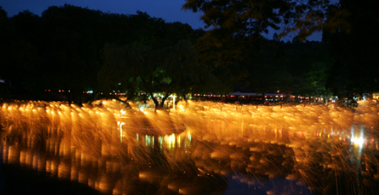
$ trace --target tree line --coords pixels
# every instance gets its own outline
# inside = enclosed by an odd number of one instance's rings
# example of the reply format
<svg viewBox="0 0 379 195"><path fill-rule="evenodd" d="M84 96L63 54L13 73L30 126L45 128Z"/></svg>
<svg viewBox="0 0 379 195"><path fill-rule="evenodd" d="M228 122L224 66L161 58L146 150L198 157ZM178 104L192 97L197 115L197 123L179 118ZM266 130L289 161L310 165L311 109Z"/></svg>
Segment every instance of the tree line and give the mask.
<svg viewBox="0 0 379 195"><path fill-rule="evenodd" d="M191 45L205 32L201 30L194 30L187 24L183 24L178 22L168 23L161 19L152 17L142 12L132 15L111 14L70 5L65 5L60 7L54 6L50 7L39 16L28 11L24 11L8 19L5 11L1 10L1 41L0 50L1 77L3 81L1 90L3 98L27 98L36 99L53 98L48 94L61 92L61 96L67 97L70 102L79 103L86 100L83 92L91 90L98 96L101 92L104 96L114 92L127 92L131 99L136 92L144 91L150 94L154 92L164 92L168 96L173 93L187 93L193 88L202 88L207 87L207 83L217 82L216 78L212 73L212 67L198 64Z"/></svg>
<svg viewBox="0 0 379 195"><path fill-rule="evenodd" d="M378 29L378 14L375 10L377 2L368 0L358 6L351 1L342 0L337 4L328 4L322 22L304 27L304 20L298 20L300 31L291 43L278 40L293 28L288 27L278 35L276 33L271 41L266 39L261 35L270 27L276 29L281 21L294 20L294 12L304 12L308 9L285 4L286 0L276 0L277 4L264 4L258 9L260 0L248 1L257 3L246 7L231 3L224 5L218 1L188 1L184 7L196 11L201 10L205 13L202 18L209 26L215 26L212 30L192 29L189 25L178 22L169 23L139 11L135 14L129 15L107 13L69 5L49 7L39 16L28 11L24 11L12 17L8 17L5 10L0 9L0 94L2 99L55 99L65 97L68 101L78 103L90 100L83 92L93 90L92 99L109 96L117 92L127 93L128 99L136 99L142 90L160 107L172 93L180 94L209 92L226 94L235 88L263 93L278 90L282 93L315 96L328 96L333 94L345 97L355 93L371 93L378 90L378 47L378 38L375 33ZM303 39L313 30L323 30L323 42L310 42ZM159 102L153 95L156 91L164 94ZM267 15L263 8L271 10L284 9ZM214 6L205 3L217 2ZM321 17L316 14L313 19Z"/></svg>
<svg viewBox="0 0 379 195"><path fill-rule="evenodd" d="M212 46L207 48L214 50L219 50L223 57L215 56L218 65L224 65L235 62L238 57L238 63L244 63L249 69L262 71L257 71L256 76L264 76L262 80L256 79L250 81L257 87L263 87L268 84L262 81L270 78L262 75L276 75L274 69L282 69L283 73L279 72L277 81L287 89L294 93L309 94L333 94L343 97L350 96L355 93L360 94L377 92L379 88L378 76L379 68L379 50L377 46L379 42L379 12L377 12L379 1L371 0L356 1L352 0L301 0L297 1L291 0L243 0L239 1L229 0L222 1L212 0L186 0L183 9L203 13L202 20L209 26L214 26L204 35L213 41ZM271 28L280 32L274 36L274 40L279 39L291 33L295 35L293 43L289 48L283 47L287 59L294 57L294 64L289 65L290 61L280 60L278 67L267 67L265 64L272 59L267 57L274 54L270 51L262 49L272 47L262 38L261 33L267 33ZM313 47L306 47L295 52L294 48L301 48L298 42L302 42L315 31L323 32L322 43L314 45L315 50L305 54ZM250 56L246 56L247 51L251 51ZM298 83L295 85L288 85L292 82ZM298 52L297 58L292 55ZM261 56L261 51L267 54ZM300 66L294 65L300 62ZM250 63L257 60L257 63ZM253 74L248 74L250 78Z"/></svg>

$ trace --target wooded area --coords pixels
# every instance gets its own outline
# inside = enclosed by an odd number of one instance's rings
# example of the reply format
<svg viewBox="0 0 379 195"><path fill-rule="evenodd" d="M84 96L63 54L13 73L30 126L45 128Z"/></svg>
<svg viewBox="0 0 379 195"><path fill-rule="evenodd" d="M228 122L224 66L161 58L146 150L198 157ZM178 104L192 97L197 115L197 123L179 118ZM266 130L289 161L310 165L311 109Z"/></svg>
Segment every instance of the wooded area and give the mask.
<svg viewBox="0 0 379 195"><path fill-rule="evenodd" d="M66 97L68 101L78 103L114 93L127 93L129 99L134 99L141 92L147 93L158 104L152 93L157 92L165 93L163 100L174 93L181 94L207 92L226 94L232 91L235 86L242 86L246 90L265 93L273 90L288 94L315 96L324 96L337 95L341 97L347 97L353 94L371 93L379 91L378 74L379 13L376 9L379 5L379 1L365 0L358 4L351 0L341 0L333 4L328 1L316 0L309 0L303 5L284 0L265 1L259 0L225 1L187 0L184 9L204 12L202 19L209 26L214 26L209 30L193 29L187 24L166 22L142 12L131 15L112 14L69 5L50 7L39 16L26 10L12 17L7 16L6 10L0 9L0 76L1 82L0 95L1 99L37 99L52 100ZM313 31L323 31L323 42L304 41ZM267 40L261 35L270 29L283 29L271 39ZM283 42L278 39L293 31L297 33L292 42ZM93 91L93 96L88 96L82 92Z"/></svg>

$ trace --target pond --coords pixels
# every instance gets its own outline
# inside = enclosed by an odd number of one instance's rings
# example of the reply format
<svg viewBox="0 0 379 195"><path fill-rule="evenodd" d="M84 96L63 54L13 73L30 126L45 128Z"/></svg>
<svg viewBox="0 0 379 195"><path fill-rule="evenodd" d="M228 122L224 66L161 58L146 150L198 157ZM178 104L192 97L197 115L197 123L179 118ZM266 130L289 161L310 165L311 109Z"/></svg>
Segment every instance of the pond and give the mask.
<svg viewBox="0 0 379 195"><path fill-rule="evenodd" d="M127 108L115 101L104 101L102 107L87 105L82 107L70 106L60 102L22 102L1 105L0 182L0 194L210 194L375 194L375 188L379 186L379 144L377 137L378 127L378 106L374 104L361 104L355 110L319 105L255 106L227 104L207 102L181 102L177 110L139 111L137 107Z"/></svg>

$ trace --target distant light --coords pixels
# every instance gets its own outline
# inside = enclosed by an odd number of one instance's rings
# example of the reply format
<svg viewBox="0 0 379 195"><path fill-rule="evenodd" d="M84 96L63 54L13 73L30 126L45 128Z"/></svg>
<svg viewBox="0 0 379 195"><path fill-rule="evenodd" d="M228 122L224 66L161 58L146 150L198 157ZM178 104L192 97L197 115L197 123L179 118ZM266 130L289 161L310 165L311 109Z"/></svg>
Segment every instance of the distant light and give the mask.
<svg viewBox="0 0 379 195"><path fill-rule="evenodd" d="M121 110L120 111L123 116L126 112L127 111Z"/></svg>
<svg viewBox="0 0 379 195"><path fill-rule="evenodd" d="M351 139L351 141L352 143L357 145L362 146L364 142L364 139L361 137L357 138L359 137L355 137Z"/></svg>

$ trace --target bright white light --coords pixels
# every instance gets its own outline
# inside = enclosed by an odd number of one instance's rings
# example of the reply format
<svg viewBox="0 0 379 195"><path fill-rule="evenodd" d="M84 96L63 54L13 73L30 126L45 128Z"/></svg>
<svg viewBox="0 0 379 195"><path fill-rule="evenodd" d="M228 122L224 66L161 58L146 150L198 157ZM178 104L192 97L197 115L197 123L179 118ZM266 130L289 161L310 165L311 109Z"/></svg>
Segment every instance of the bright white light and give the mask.
<svg viewBox="0 0 379 195"><path fill-rule="evenodd" d="M363 137L358 137L360 138L357 137L355 137L351 139L351 142L356 145L362 146L364 142L364 141Z"/></svg>

